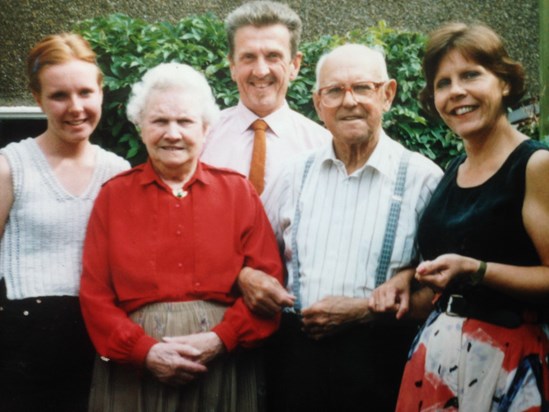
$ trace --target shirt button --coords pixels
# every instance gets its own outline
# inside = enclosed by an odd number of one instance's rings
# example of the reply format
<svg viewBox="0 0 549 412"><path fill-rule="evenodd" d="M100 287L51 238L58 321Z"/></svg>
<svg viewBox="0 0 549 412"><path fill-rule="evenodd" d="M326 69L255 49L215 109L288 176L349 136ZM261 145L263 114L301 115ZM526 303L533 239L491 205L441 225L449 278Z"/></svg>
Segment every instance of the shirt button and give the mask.
<svg viewBox="0 0 549 412"><path fill-rule="evenodd" d="M24 316L28 316L29 315L29 311L26 311L26 309L23 313Z"/></svg>
<svg viewBox="0 0 549 412"><path fill-rule="evenodd" d="M177 230L176 233L177 235L181 235L181 231L179 230Z"/></svg>
<svg viewBox="0 0 549 412"><path fill-rule="evenodd" d="M36 299L36 303L39 304L43 303L42 302L41 299Z"/></svg>
<svg viewBox="0 0 549 412"><path fill-rule="evenodd" d="M179 208L180 206L179 202L178 204L177 202L175 205L176 208Z"/></svg>
<svg viewBox="0 0 549 412"><path fill-rule="evenodd" d="M201 286L201 283L199 282L195 282L195 287L197 287L197 288Z"/></svg>
<svg viewBox="0 0 549 412"><path fill-rule="evenodd" d="M178 263L177 267L178 266L180 268L184 267L183 266L183 264L182 263Z"/></svg>

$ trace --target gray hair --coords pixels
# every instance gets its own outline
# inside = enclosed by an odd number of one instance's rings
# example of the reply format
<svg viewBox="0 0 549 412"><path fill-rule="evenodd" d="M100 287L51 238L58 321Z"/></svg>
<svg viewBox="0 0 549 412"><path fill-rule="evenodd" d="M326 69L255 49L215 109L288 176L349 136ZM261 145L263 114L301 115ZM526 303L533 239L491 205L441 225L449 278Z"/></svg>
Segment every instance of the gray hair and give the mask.
<svg viewBox="0 0 549 412"><path fill-rule="evenodd" d="M126 111L129 120L138 127L141 123L144 110L151 91L168 90L177 87L194 94L197 104L201 104L203 122L207 125L211 125L215 123L219 117L219 109L216 103L210 87L204 75L190 66L185 64L175 63L162 63L148 70L139 82L133 85Z"/></svg>
<svg viewBox="0 0 549 412"><path fill-rule="evenodd" d="M233 58L235 47L235 34L238 29L247 26L263 27L281 24L287 28L290 34L290 45L292 59L297 54L300 41L302 28L302 23L300 18L295 11L286 4L272 1L254 1L245 3L230 13L225 20L225 25L227 33L229 49L229 58Z"/></svg>
<svg viewBox="0 0 549 412"><path fill-rule="evenodd" d="M316 80L315 78L314 92L318 91L319 87L319 81L320 73L324 64L325 64L328 58L332 56L332 54L341 52L342 51L352 51L355 56L362 54L370 57L373 65L376 65L381 77L380 81L385 81L389 80L389 77L386 64L384 50L378 47L371 47L361 44L349 43L337 47L326 53L321 56L317 63L315 74Z"/></svg>

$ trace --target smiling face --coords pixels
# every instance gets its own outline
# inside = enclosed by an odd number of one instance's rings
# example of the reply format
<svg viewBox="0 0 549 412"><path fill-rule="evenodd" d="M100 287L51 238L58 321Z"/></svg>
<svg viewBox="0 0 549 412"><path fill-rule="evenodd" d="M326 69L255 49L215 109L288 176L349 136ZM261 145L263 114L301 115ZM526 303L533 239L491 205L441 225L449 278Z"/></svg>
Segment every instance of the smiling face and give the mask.
<svg viewBox="0 0 549 412"><path fill-rule="evenodd" d="M390 80L380 87L369 97L357 101L348 90L345 95L341 104L336 107L325 107L317 92L312 96L319 116L333 135L337 153L338 145L354 146L375 145L378 141L381 130L383 113L389 109L396 91L396 81ZM319 73L318 85L319 89L329 86L339 85L348 87L353 84L367 81L372 82L384 82L386 79L377 63L380 56L358 49L344 46L333 51L326 59Z"/></svg>
<svg viewBox="0 0 549 412"><path fill-rule="evenodd" d="M202 120L201 104L197 104L195 96L178 88L166 90L153 90L149 95L143 113L140 125L142 138L154 168L161 177L172 179L182 178L194 171L202 148L207 127Z"/></svg>
<svg viewBox="0 0 549 412"><path fill-rule="evenodd" d="M47 117L48 124L47 135L65 144L78 144L87 141L99 122L101 115L102 91L98 81L98 68L93 64L78 60L71 60L65 63L48 66L41 70L39 78L41 88L40 92L34 93L34 98Z"/></svg>
<svg viewBox="0 0 549 412"><path fill-rule="evenodd" d="M234 54L230 60L231 77L237 84L241 99L244 105L260 117L265 117L280 108L284 103L290 80L294 80L298 73L302 55L298 52L295 57L291 58L290 43L290 34L287 28L281 24L261 27L247 26L239 28L235 34L234 45Z"/></svg>
<svg viewBox="0 0 549 412"><path fill-rule="evenodd" d="M497 125L501 121L505 119L505 111L502 101L504 96L509 93L509 87L507 83L482 66L467 58L457 50L453 50L441 59L434 81L434 101L436 109L443 120L456 134L466 139L489 134Z"/></svg>

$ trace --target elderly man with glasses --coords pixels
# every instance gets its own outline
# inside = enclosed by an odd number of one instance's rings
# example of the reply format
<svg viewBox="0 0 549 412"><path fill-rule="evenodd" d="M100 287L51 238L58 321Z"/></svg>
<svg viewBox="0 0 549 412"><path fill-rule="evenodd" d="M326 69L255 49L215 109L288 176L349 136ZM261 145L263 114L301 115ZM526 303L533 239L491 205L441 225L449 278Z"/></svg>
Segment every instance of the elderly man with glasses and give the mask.
<svg viewBox="0 0 549 412"><path fill-rule="evenodd" d="M397 88L396 81L388 77L385 60L380 52L362 45L348 44L337 48L321 58L317 67L317 84L313 97L317 113L333 136L331 144L304 156L285 170L265 199L267 211L284 255L288 274L287 290L295 296L293 308L284 308L281 327L269 345L268 368L268 392L272 411L314 410L319 411L394 411L401 373L406 359L407 349L415 332L416 324L376 317L369 306L373 291L385 293L400 307L399 318L409 306L409 290L394 279L404 279L413 274L413 266L418 260L413 244L418 220L442 174L440 168L423 156L409 151L386 135L382 128L383 113L390 109ZM248 301L272 308L268 290L245 288L246 279L240 279L241 287Z"/></svg>

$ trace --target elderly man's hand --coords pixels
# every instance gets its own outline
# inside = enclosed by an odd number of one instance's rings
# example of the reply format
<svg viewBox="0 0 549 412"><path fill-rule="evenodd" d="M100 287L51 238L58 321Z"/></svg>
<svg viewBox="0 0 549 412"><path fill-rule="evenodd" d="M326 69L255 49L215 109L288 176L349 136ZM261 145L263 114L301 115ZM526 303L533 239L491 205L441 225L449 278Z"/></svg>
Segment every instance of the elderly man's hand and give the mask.
<svg viewBox="0 0 549 412"><path fill-rule="evenodd" d="M339 296L328 296L310 306L302 311L303 321L303 330L312 338L317 340L336 333L346 326L359 323L366 323L372 319L372 315L368 307L368 299L354 298Z"/></svg>
<svg viewBox="0 0 549 412"><path fill-rule="evenodd" d="M185 384L193 380L198 374L206 372L207 368L198 361L198 356L200 355L200 351L190 345L170 342L159 342L151 347L147 355L145 362L146 368L160 381L168 384L175 385Z"/></svg>
<svg viewBox="0 0 549 412"><path fill-rule="evenodd" d="M281 311L285 307L292 307L295 301L295 297L291 294L273 277L261 271L246 267L241 270L238 279L238 286L243 296L244 301L250 310L262 316L270 317Z"/></svg>
<svg viewBox="0 0 549 412"><path fill-rule="evenodd" d="M397 319L401 319L409 310L410 304L410 286L415 272L414 269L404 269L388 280L373 291L369 301L369 306L370 310L376 313L381 313L394 312Z"/></svg>
<svg viewBox="0 0 549 412"><path fill-rule="evenodd" d="M203 364L207 363L221 353L225 351L225 347L218 335L214 332L205 332L201 333L198 333L187 335L172 337L163 337L164 342L176 343L188 346L191 346L196 349L198 353L195 360Z"/></svg>

